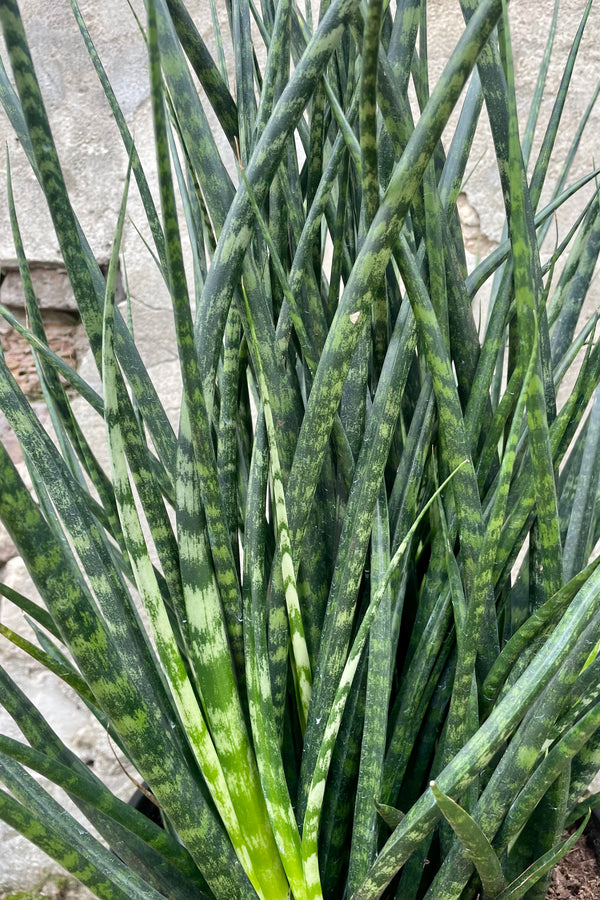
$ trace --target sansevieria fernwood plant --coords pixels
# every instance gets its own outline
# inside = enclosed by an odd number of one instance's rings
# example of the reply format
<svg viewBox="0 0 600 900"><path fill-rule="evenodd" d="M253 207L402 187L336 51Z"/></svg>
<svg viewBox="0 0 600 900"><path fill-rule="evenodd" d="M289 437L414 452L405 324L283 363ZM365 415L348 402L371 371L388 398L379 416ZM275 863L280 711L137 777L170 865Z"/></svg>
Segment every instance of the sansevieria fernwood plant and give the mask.
<svg viewBox="0 0 600 900"><path fill-rule="evenodd" d="M214 0L216 58L211 55L182 0L146 0L140 38L148 48L158 179L149 185L132 138L76 3L72 9L128 151L129 167L108 275L105 280L70 204L16 0L0 0L0 18L12 74L0 69L0 99L43 190L103 388L101 396L49 349L33 290L8 168L10 218L28 309L27 327L2 310L33 348L54 432L51 439L0 357L0 406L19 439L34 489L26 487L5 449L0 447L0 512L45 605L2 587L36 627L39 647L2 626L3 634L53 670L87 705L155 797L163 828L117 797L70 751L4 669L0 669L0 700L23 732L22 742L0 735L0 815L105 900L320 900L427 900L544 898L551 869L583 829L600 758L600 570L592 553L600 534L600 355L596 315L580 320L600 247L600 211L593 173L576 184L568 177L584 121L554 185L545 179L591 1L587 6L544 129L537 122L553 42L550 34L529 119L519 135L507 8L503 0L461 0L465 29L435 86L427 69L427 0L324 0L320 11L288 0ZM146 250L172 297L182 387L179 421L171 425L114 299L128 188L140 192L153 242ZM457 206L479 117L488 115L506 210L505 237L497 249L468 274ZM71 410L77 394L104 419L110 466L102 469ZM564 201L584 188L580 217L563 240L550 228ZM93 835L51 798L31 771L62 787L94 828ZM202 106L210 102L236 160L227 170ZM487 313L475 316L473 300L484 286L491 296ZM461 112L452 140L443 133L457 102ZM225 38L233 44L232 77L222 63ZM223 2L231 35L219 33L218 3Z"/></svg>

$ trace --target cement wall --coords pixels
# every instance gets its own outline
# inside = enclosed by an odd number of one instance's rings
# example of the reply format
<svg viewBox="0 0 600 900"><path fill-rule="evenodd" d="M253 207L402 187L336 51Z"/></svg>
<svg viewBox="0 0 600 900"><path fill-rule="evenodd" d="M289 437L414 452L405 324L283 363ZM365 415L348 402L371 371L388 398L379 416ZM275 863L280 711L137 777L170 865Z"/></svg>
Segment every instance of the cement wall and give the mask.
<svg viewBox="0 0 600 900"><path fill-rule="evenodd" d="M119 208L127 159L106 101L87 56L67 0L22 0L21 5L37 70L73 204L98 260L108 260ZM80 0L80 6L134 136L151 184L156 182L145 46L125 0ZM179 394L176 358L168 299L136 229L127 223L123 247L132 299L135 331L142 354L173 417L177 417ZM122 797L132 794L132 784L124 775L101 729L62 685L0 637L0 659L47 716L53 726ZM500 238L503 219L498 176L490 147L488 128L481 128L476 140L463 208L468 245L474 255L485 252ZM17 209L28 257L48 271L60 261L59 249L41 194L22 151L4 117L0 115L0 139L9 148ZM520 110L526 117L553 9L552 0L513 0L511 4ZM596 4L591 14L550 175L555 177L600 72L600 4ZM11 830L0 824L0 893L38 886L57 868ZM432 81L461 32L462 24L458 0L429 0ZM550 86L556 88L585 0L570 0L561 11L553 59L550 69ZM12 555L9 543L0 541L0 580L31 596L34 592L20 560ZM574 176L587 172L600 155L597 137L600 132L599 114L595 113L579 152ZM4 173L0 178L0 263L15 261L5 194ZM97 385L99 378L92 361L82 353L75 337L65 352L74 355L82 374ZM210 37L209 0L191 0L189 8L207 41ZM135 188L130 194L129 217L145 234L143 212ZM96 446L103 441L103 423L83 411ZM1 600L0 613L4 623L15 626L19 619L8 602ZM0 731L16 735L16 728L0 710ZM553 98L550 92L543 104L541 119L547 121ZM567 216L561 219L561 230L575 214L573 203ZM143 15L143 3L138 0L133 5Z"/></svg>

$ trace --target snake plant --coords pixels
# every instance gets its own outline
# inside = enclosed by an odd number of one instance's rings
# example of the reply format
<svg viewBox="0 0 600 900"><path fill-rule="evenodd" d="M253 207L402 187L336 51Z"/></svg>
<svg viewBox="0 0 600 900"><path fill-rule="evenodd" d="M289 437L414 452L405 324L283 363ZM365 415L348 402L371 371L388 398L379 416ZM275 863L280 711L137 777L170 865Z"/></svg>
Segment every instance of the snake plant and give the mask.
<svg viewBox="0 0 600 900"><path fill-rule="evenodd" d="M600 536L600 356L596 314L585 305L600 247L600 210L592 159L587 178L572 180L571 166L595 93L555 183L546 178L591 0L558 85L547 84L553 33L548 38L530 117L520 133L508 13L504 0L460 0L465 28L435 84L427 56L427 21L440 10L425 0L324 0L319 10L288 0L205 0L216 25L212 52L182 0L146 0L139 39L147 45L157 168L156 184L150 181L76 2L72 9L130 160L107 276L103 276L70 201L16 0L0 0L8 67L0 69L0 99L43 192L103 389L100 394L49 348L34 293L8 165L10 220L29 313L26 326L2 312L32 346L53 428L50 437L0 355L0 405L22 447L31 482L28 486L0 446L0 514L37 586L40 602L0 588L30 618L40 642L35 646L2 625L2 633L60 676L94 714L151 792L163 827L116 797L62 741L4 668L0 668L0 701L22 730L22 741L0 735L0 815L104 900L322 900L431 900L544 898L551 869L585 827L592 779L600 768L600 570L593 550ZM145 251L171 296L181 380L178 422L170 422L114 296L129 190L140 194L150 239ZM473 135L481 117L488 117L507 217L500 246L468 271L456 201L469 170ZM104 420L109 465L101 465L74 412L76 397ZM31 770L63 789L90 823L89 831L50 796ZM551 223L574 195L581 213L564 238L555 241ZM545 86L556 97L547 123L537 116ZM473 305L487 289L490 304L480 322ZM205 105L212 107L220 137L209 126ZM458 109L453 138L445 129Z"/></svg>

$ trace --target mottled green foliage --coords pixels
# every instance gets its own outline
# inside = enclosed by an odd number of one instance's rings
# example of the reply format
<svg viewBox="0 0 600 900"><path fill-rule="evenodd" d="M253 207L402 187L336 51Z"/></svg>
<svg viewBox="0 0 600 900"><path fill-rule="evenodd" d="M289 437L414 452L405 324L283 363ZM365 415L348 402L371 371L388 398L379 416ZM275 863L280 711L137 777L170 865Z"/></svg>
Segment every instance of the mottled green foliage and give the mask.
<svg viewBox="0 0 600 900"><path fill-rule="evenodd" d="M0 0L0 16L11 74L0 64L0 99L41 186L103 385L101 397L48 348L19 225L19 205L7 164L9 216L29 314L26 325L0 312L33 348L55 439L51 440L0 354L0 406L23 449L31 491L0 444L0 515L31 573L41 604L2 584L0 592L33 622L38 645L0 624L0 634L51 670L82 699L152 790L165 830L114 796L62 742L6 671L0 668L0 700L25 740L0 735L0 815L105 900L326 900L455 900L482 890L487 900L543 897L549 872L583 829L561 843L562 826L584 815L589 781L600 766L599 569L593 552L600 535L598 458L600 359L595 314L582 321L600 250L600 213L593 173L571 185L569 171L597 89L555 182L549 186L549 165L592 0L586 5L558 86L548 84L558 2L525 130L520 134L509 25L503 0L461 1L466 27L437 82L431 78L427 33L438 7L423 0L329 0L317 12L289 0L236 0L211 3L215 56L182 0L147 0L141 38L147 44L158 179L151 184L76 1L70 3L130 161L108 274L104 279L71 205L16 1ZM145 251L172 300L182 387L179 423L174 431L114 299L130 179L140 193L152 241ZM470 168L473 133L488 113L506 213L505 240L468 274L456 200ZM110 467L105 473L71 409L77 394L104 420ZM100 843L31 777L30 769L61 787L104 840ZM554 248L545 242L552 216L574 195L580 216ZM207 116L207 100L235 157L229 169ZM472 306L481 287L490 291L489 311L479 323ZM539 126L544 89L557 96L547 125ZM455 106L461 109L453 139L444 133ZM229 75L223 50L231 38L233 50Z"/></svg>

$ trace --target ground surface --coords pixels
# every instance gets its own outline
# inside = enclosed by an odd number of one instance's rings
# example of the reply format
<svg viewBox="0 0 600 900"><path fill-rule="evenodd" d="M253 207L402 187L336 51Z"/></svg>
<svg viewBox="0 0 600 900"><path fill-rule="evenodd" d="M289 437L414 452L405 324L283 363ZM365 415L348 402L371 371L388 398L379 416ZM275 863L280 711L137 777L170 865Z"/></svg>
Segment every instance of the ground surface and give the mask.
<svg viewBox="0 0 600 900"><path fill-rule="evenodd" d="M572 850L558 865L554 871L553 881L546 900L600 900L600 826L593 816L584 834Z"/></svg>

